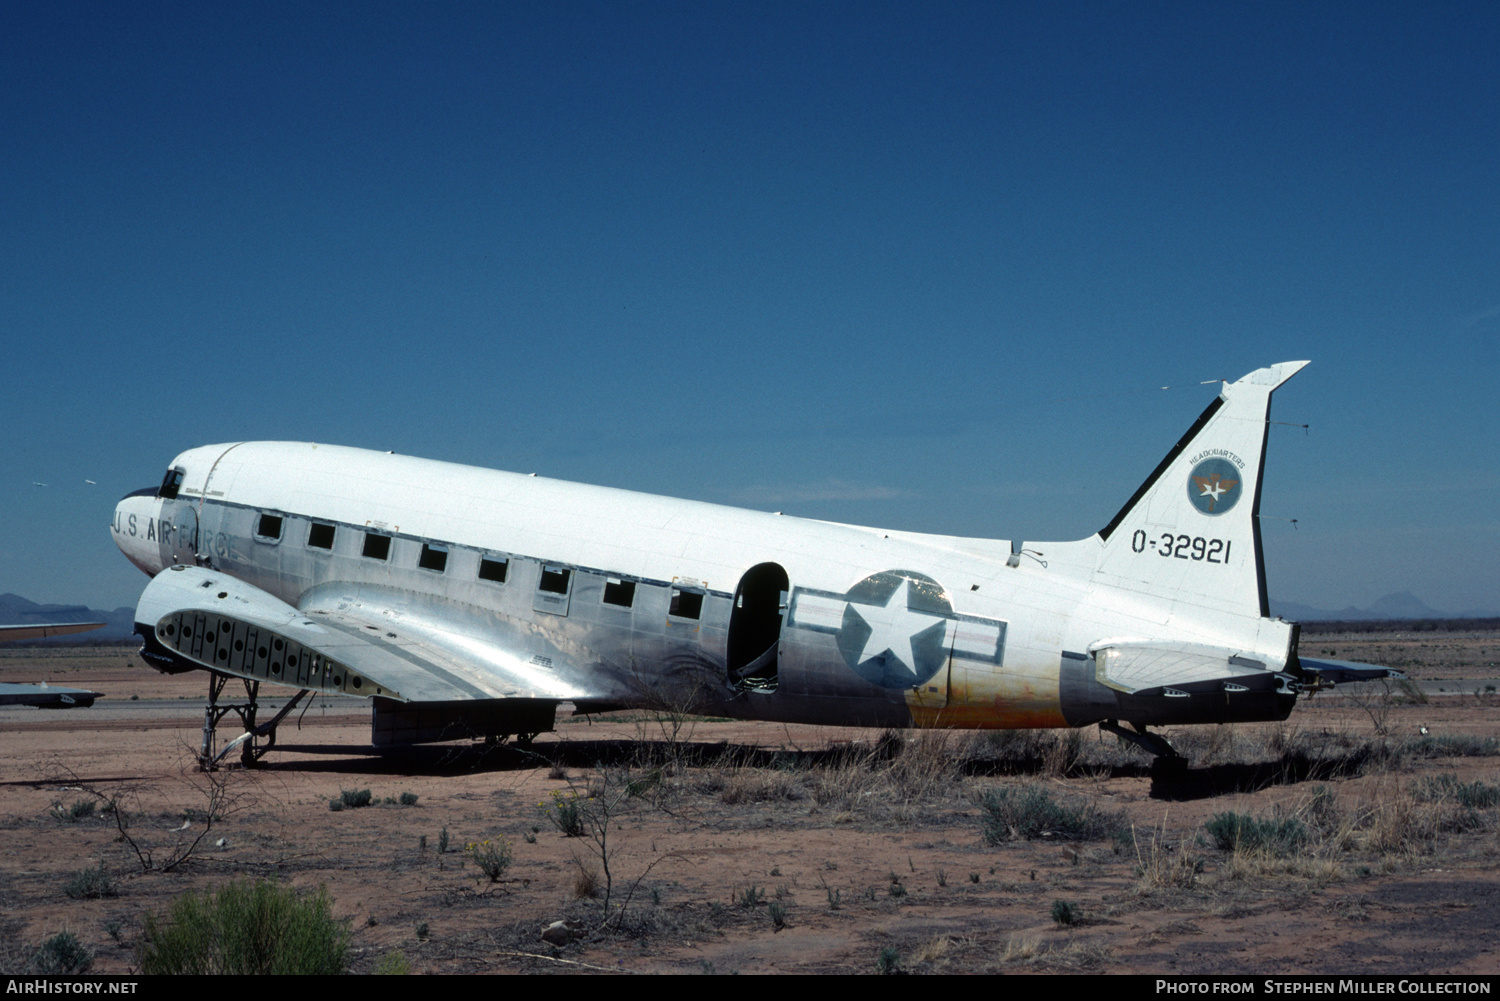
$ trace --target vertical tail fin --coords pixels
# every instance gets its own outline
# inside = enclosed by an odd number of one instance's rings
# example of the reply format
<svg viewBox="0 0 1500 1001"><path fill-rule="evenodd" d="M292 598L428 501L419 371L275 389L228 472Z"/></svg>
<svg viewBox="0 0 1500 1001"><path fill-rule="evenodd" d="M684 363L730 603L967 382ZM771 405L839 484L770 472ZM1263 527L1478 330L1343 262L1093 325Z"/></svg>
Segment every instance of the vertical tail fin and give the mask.
<svg viewBox="0 0 1500 1001"><path fill-rule="evenodd" d="M1208 609L1238 615L1269 617L1258 517L1271 393L1306 365L1307 361L1293 361L1260 369L1223 386L1223 390L1099 535L1103 545L1096 567L1096 579L1168 599L1181 598Z"/></svg>

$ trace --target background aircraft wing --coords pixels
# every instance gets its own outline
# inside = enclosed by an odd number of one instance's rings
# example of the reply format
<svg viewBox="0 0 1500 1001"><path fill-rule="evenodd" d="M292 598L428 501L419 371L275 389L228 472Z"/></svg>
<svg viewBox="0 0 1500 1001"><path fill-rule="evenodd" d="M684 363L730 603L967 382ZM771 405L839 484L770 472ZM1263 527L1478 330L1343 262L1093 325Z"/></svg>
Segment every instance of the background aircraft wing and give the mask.
<svg viewBox="0 0 1500 1001"><path fill-rule="evenodd" d="M60 709L71 708L82 708L91 706L96 698L102 697L102 693L72 688L52 686L44 684L0 684L0 706L15 705Z"/></svg>
<svg viewBox="0 0 1500 1001"><path fill-rule="evenodd" d="M0 684L0 705L19 705L46 708L81 708L91 706L96 698L102 697L102 693L72 688L25 684ZM0 625L0 641L21 640L76 633L102 628L106 623L51 623L40 624Z"/></svg>
<svg viewBox="0 0 1500 1001"><path fill-rule="evenodd" d="M1321 681L1334 684L1385 679L1405 679L1406 675L1400 671L1366 663L1299 657L1299 661L1304 671L1314 672Z"/></svg>
<svg viewBox="0 0 1500 1001"><path fill-rule="evenodd" d="M462 621L462 614L435 599L426 606L406 592L389 592L386 603L378 600L383 589L357 585L325 585L306 594L301 609L223 573L199 567L173 567L159 573L146 588L137 609L138 630L149 626L158 654L239 677L356 696L380 696L411 703L501 699L565 700L600 696L562 650L533 653L520 633L484 631Z"/></svg>
<svg viewBox="0 0 1500 1001"><path fill-rule="evenodd" d="M7 641L42 638L84 632L104 627L106 623L50 623L48 624L34 624L0 625L0 641Z"/></svg>

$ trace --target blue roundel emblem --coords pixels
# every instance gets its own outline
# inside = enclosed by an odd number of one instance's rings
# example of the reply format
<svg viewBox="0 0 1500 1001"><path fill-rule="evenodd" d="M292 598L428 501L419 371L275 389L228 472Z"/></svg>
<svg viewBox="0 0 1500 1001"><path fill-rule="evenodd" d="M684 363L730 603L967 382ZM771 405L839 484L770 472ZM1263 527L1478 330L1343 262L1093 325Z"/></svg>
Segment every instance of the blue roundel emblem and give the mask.
<svg viewBox="0 0 1500 1001"><path fill-rule="evenodd" d="M945 637L948 622L954 611L941 585L931 578L912 571L896 570L878 573L865 578L849 590L836 642L847 665L862 678L887 689L907 689L927 682L943 667L947 659Z"/></svg>
<svg viewBox="0 0 1500 1001"><path fill-rule="evenodd" d="M1211 458L1198 463L1192 470L1188 478L1187 489L1190 501L1198 511L1211 515L1220 515L1233 508L1242 494L1243 475L1233 463L1221 458Z"/></svg>

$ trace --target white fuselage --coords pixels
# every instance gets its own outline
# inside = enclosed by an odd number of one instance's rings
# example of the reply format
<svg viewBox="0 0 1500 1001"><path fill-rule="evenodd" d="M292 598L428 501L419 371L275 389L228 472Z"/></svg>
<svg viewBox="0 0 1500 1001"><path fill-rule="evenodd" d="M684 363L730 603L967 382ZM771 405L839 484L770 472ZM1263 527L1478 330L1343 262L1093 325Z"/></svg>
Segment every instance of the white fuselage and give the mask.
<svg viewBox="0 0 1500 1001"><path fill-rule="evenodd" d="M207 446L179 454L175 490L139 492L120 501L111 529L117 545L151 576L179 563L212 568L301 609L336 602L364 602L376 613L442 632L447 641L474 648L473 698L516 697L514 678L487 686L483 665L498 650L530 671L526 698L558 699L584 684L590 705L623 705L691 689L698 704L745 717L855 724L1054 728L1129 715L1094 678L1094 654L1101 644L1170 642L1184 648L1228 650L1273 674L1287 661L1290 628L1277 620L1228 611L1213 598L1161 597L1101 567L1099 535L1079 542L1012 546L1011 542L916 534L828 523L350 448L307 443L257 442ZM1282 718L1291 705L1263 708L1227 718ZM1232 540L1232 559L1253 560L1256 550L1249 539Z"/></svg>

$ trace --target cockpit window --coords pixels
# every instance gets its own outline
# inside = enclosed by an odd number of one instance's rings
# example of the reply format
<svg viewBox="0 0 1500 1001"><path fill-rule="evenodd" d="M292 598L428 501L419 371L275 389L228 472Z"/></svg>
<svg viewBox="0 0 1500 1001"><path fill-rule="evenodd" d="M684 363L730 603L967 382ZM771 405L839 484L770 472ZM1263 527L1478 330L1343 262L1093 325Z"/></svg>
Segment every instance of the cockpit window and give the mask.
<svg viewBox="0 0 1500 1001"><path fill-rule="evenodd" d="M157 493L158 497L164 499L176 499L185 475L185 470L180 467L172 467L167 471Z"/></svg>

